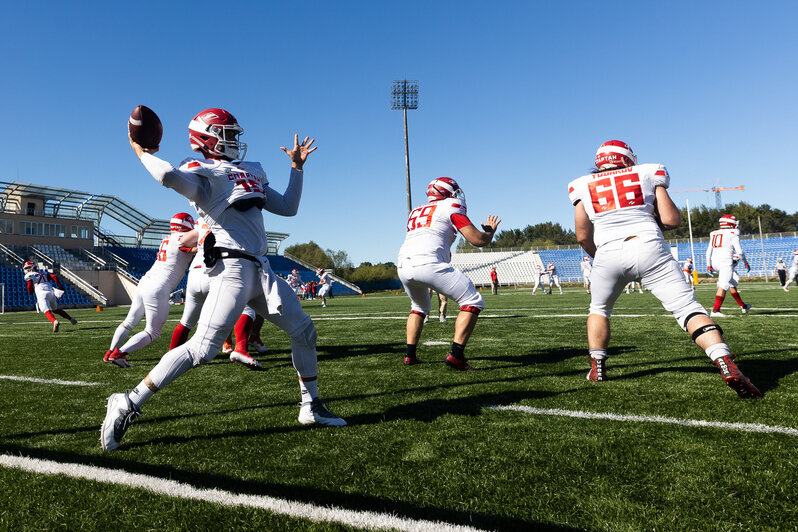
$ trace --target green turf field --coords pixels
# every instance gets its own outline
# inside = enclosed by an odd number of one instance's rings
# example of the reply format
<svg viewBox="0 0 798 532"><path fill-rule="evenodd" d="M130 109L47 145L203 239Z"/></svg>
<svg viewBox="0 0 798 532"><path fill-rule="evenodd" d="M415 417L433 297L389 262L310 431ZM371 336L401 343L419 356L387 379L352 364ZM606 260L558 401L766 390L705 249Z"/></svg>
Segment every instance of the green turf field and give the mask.
<svg viewBox="0 0 798 532"><path fill-rule="evenodd" d="M318 328L319 390L331 410L349 422L344 428L308 428L297 423L299 391L287 337L267 323L262 336L271 351L260 359L267 371L253 373L223 357L187 373L150 400L116 452L102 454L98 441L107 395L135 387L165 351L182 307L174 307L160 340L129 357L135 368L121 369L101 361L125 308L74 311L78 326L64 323L55 335L43 315L30 312L0 315L0 455L52 461L69 472L77 463L106 469L141 474L145 480L172 479L190 487L403 517L407 521L439 521L481 529L692 530L796 530L798 520L798 289L786 294L774 283L741 284L741 294L755 308L743 317L729 296L723 309L731 316L718 319L740 367L766 396L761 400L741 400L723 384L716 368L649 294L622 294L615 308L607 383L586 382L587 370L585 324L588 297L580 287L566 287L565 295L531 296L531 290L502 290L498 297L485 292L486 307L465 353L477 371L458 373L442 364L454 330L454 306L447 323L429 322L423 334L418 354L424 365L402 366L408 298L391 294L334 298L325 310L317 300L303 303ZM348 522L318 522L243 505L226 506L201 497L199 501L93 480L21 470L0 464L0 530L349 530ZM699 285L697 299L707 307L714 301L714 285ZM100 384L90 386L14 380L10 376ZM582 413L615 414L601 418L571 417ZM696 420L718 423L704 427L688 423Z"/></svg>

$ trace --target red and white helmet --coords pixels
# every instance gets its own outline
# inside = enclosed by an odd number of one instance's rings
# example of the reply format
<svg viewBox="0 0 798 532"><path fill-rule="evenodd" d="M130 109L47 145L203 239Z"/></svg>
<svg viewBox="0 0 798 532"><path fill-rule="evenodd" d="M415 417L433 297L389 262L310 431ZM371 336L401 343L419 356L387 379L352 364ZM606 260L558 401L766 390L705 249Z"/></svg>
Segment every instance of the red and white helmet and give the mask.
<svg viewBox="0 0 798 532"><path fill-rule="evenodd" d="M202 111L193 118L189 124L189 133L191 149L213 158L222 158L231 160L242 160L246 155L247 145L238 139L245 132L232 114L225 110L217 108L211 108Z"/></svg>
<svg viewBox="0 0 798 532"><path fill-rule="evenodd" d="M23 264L23 268L24 272L31 272L35 271L36 267L36 265L31 260L27 261Z"/></svg>
<svg viewBox="0 0 798 532"><path fill-rule="evenodd" d="M611 140L604 143L598 148L595 158L595 162L597 169L601 171L606 170L629 167L637 164L637 159L630 146L623 142L618 140Z"/></svg>
<svg viewBox="0 0 798 532"><path fill-rule="evenodd" d="M737 228L739 224L738 219L734 215L730 214L726 214L719 219L720 227L723 228Z"/></svg>
<svg viewBox="0 0 798 532"><path fill-rule="evenodd" d="M797 249L793 251L794 256L795 255L798 255L798 249Z"/></svg>
<svg viewBox="0 0 798 532"><path fill-rule="evenodd" d="M692 262L693 258L692 260L692 257L688 257L686 260L689 262Z"/></svg>
<svg viewBox="0 0 798 532"><path fill-rule="evenodd" d="M293 270L292 268L292 272L293 274L297 274L298 273L298 269L294 268Z"/></svg>
<svg viewBox="0 0 798 532"><path fill-rule="evenodd" d="M587 262L591 261L590 260L590 257L589 256L585 256L583 260Z"/></svg>
<svg viewBox="0 0 798 532"><path fill-rule="evenodd" d="M448 177L439 177L430 182L427 189L427 197L429 202L436 201L452 197L455 197L465 202L465 198L464 194L455 180Z"/></svg>
<svg viewBox="0 0 798 532"><path fill-rule="evenodd" d="M553 267L553 263L551 262L550 261L547 265L547 268L549 268Z"/></svg>
<svg viewBox="0 0 798 532"><path fill-rule="evenodd" d="M316 270L316 273L320 275L321 274L325 271L324 270L322 267L318 267Z"/></svg>
<svg viewBox="0 0 798 532"><path fill-rule="evenodd" d="M182 212L176 214L171 218L170 223L170 230L173 232L186 232L190 231L194 228L195 222L192 216L187 213Z"/></svg>

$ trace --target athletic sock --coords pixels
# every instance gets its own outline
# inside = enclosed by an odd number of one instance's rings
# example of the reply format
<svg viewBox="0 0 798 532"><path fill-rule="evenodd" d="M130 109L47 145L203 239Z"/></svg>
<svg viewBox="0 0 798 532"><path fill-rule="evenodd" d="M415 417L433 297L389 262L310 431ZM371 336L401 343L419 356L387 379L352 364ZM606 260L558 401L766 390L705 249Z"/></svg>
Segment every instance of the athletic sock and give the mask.
<svg viewBox="0 0 798 532"><path fill-rule="evenodd" d="M730 350L727 344L723 342L709 346L705 350L706 354L708 355L713 362L718 359L724 356L730 356L731 354Z"/></svg>
<svg viewBox="0 0 798 532"><path fill-rule="evenodd" d="M607 350L605 349L589 349L589 357L598 360L602 360L607 358Z"/></svg>
<svg viewBox="0 0 798 532"><path fill-rule="evenodd" d="M141 381L129 394L129 398L135 407L138 409L156 392L149 387L147 382L150 376Z"/></svg>
<svg viewBox="0 0 798 532"><path fill-rule="evenodd" d="M741 298L739 294L739 292L735 293L733 293L731 294L734 299L738 304L741 307L745 306L744 305L744 303Z"/></svg>
<svg viewBox="0 0 798 532"><path fill-rule="evenodd" d="M48 310L48 311L45 312L45 315L50 322L53 323L57 320L56 319L52 313L52 312Z"/></svg>
<svg viewBox="0 0 798 532"><path fill-rule="evenodd" d="M453 342L452 344L451 353L453 357L459 360L465 360L464 353L465 346L459 343Z"/></svg>
<svg viewBox="0 0 798 532"><path fill-rule="evenodd" d="M715 295L715 304L712 310L716 312L719 311L722 305L726 295L720 296Z"/></svg>
<svg viewBox="0 0 798 532"><path fill-rule="evenodd" d="M416 358L417 346L417 345L406 344L406 356L410 358Z"/></svg>
<svg viewBox="0 0 798 532"><path fill-rule="evenodd" d="M317 387L317 377L313 377L304 379L300 376L299 379L301 395L302 404L309 403L318 396Z"/></svg>
<svg viewBox="0 0 798 532"><path fill-rule="evenodd" d="M175 328L172 336L170 346L170 350L171 350L185 343L191 330L191 329L184 326L180 321Z"/></svg>
<svg viewBox="0 0 798 532"><path fill-rule="evenodd" d="M236 339L235 350L239 352L246 353L247 351L247 341L252 328L253 319L246 314L242 314L237 321L234 330L235 337Z"/></svg>
<svg viewBox="0 0 798 532"><path fill-rule="evenodd" d="M71 320L72 319L70 315L65 311L61 309L56 309L58 310L54 310L55 313L69 320Z"/></svg>

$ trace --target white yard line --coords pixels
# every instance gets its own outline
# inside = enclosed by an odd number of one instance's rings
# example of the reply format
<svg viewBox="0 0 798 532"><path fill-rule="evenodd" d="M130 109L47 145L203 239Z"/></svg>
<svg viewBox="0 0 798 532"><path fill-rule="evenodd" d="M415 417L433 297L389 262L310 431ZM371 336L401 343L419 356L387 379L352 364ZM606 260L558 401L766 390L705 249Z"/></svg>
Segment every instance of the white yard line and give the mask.
<svg viewBox="0 0 798 532"><path fill-rule="evenodd" d="M241 494L215 489L200 489L187 484L152 476L131 473L117 469L111 469L72 463L62 463L19 456L0 455L0 465L7 467L40 474L53 475L66 475L70 477L134 488L140 488L157 494L184 499L215 503L224 506L240 506L261 509L277 514L319 522L333 522L366 529L386 529L418 532L427 531L468 531L479 530L470 527L441 522L437 522L399 517L391 514L363 511L349 510L338 507L321 506L260 495Z"/></svg>
<svg viewBox="0 0 798 532"><path fill-rule="evenodd" d="M762 433L778 433L798 437L798 429L788 427L767 425L755 423L737 423L682 419L657 416L630 415L607 413L598 413L557 409L547 409L537 408L520 405L485 405L488 409L516 411L534 415L557 416L584 419L594 419L624 422L651 423L671 424L685 426L717 428L736 431Z"/></svg>
<svg viewBox="0 0 798 532"><path fill-rule="evenodd" d="M38 383L51 384L74 386L97 386L105 383L76 381L67 381L56 379L46 379L27 377L0 375L0 380L6 380Z"/></svg>

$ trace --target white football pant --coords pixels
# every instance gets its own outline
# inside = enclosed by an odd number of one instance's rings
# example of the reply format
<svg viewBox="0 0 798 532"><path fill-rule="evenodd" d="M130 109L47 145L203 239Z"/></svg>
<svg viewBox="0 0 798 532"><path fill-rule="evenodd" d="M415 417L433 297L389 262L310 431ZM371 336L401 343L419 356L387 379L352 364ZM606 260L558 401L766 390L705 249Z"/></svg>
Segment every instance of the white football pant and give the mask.
<svg viewBox="0 0 798 532"><path fill-rule="evenodd" d="M473 284L463 272L454 268L449 263L438 263L418 265L415 266L409 263L403 263L398 268L398 275L406 291L411 299L411 310L429 316L431 305L429 287L434 290L457 302L460 307L471 306L484 310L484 300Z"/></svg>
<svg viewBox="0 0 798 532"><path fill-rule="evenodd" d="M672 313L682 327L686 330L685 320L694 313L707 314L706 310L697 302L693 291L686 282L680 265L672 256L664 241L660 238L645 240L639 237L626 241L620 240L607 243L597 250L591 275L591 296L590 313L609 317L617 298L629 282L639 280L653 295L659 299L665 309Z"/></svg>
<svg viewBox="0 0 798 532"><path fill-rule="evenodd" d="M159 282L154 282L145 275L140 281L133 298L128 314L116 331L111 345L111 349L117 348L124 353L133 353L159 338L162 329L168 317L169 309L169 287ZM125 343L125 340L129 334L140 322L143 317L146 321L144 330L136 334Z"/></svg>

